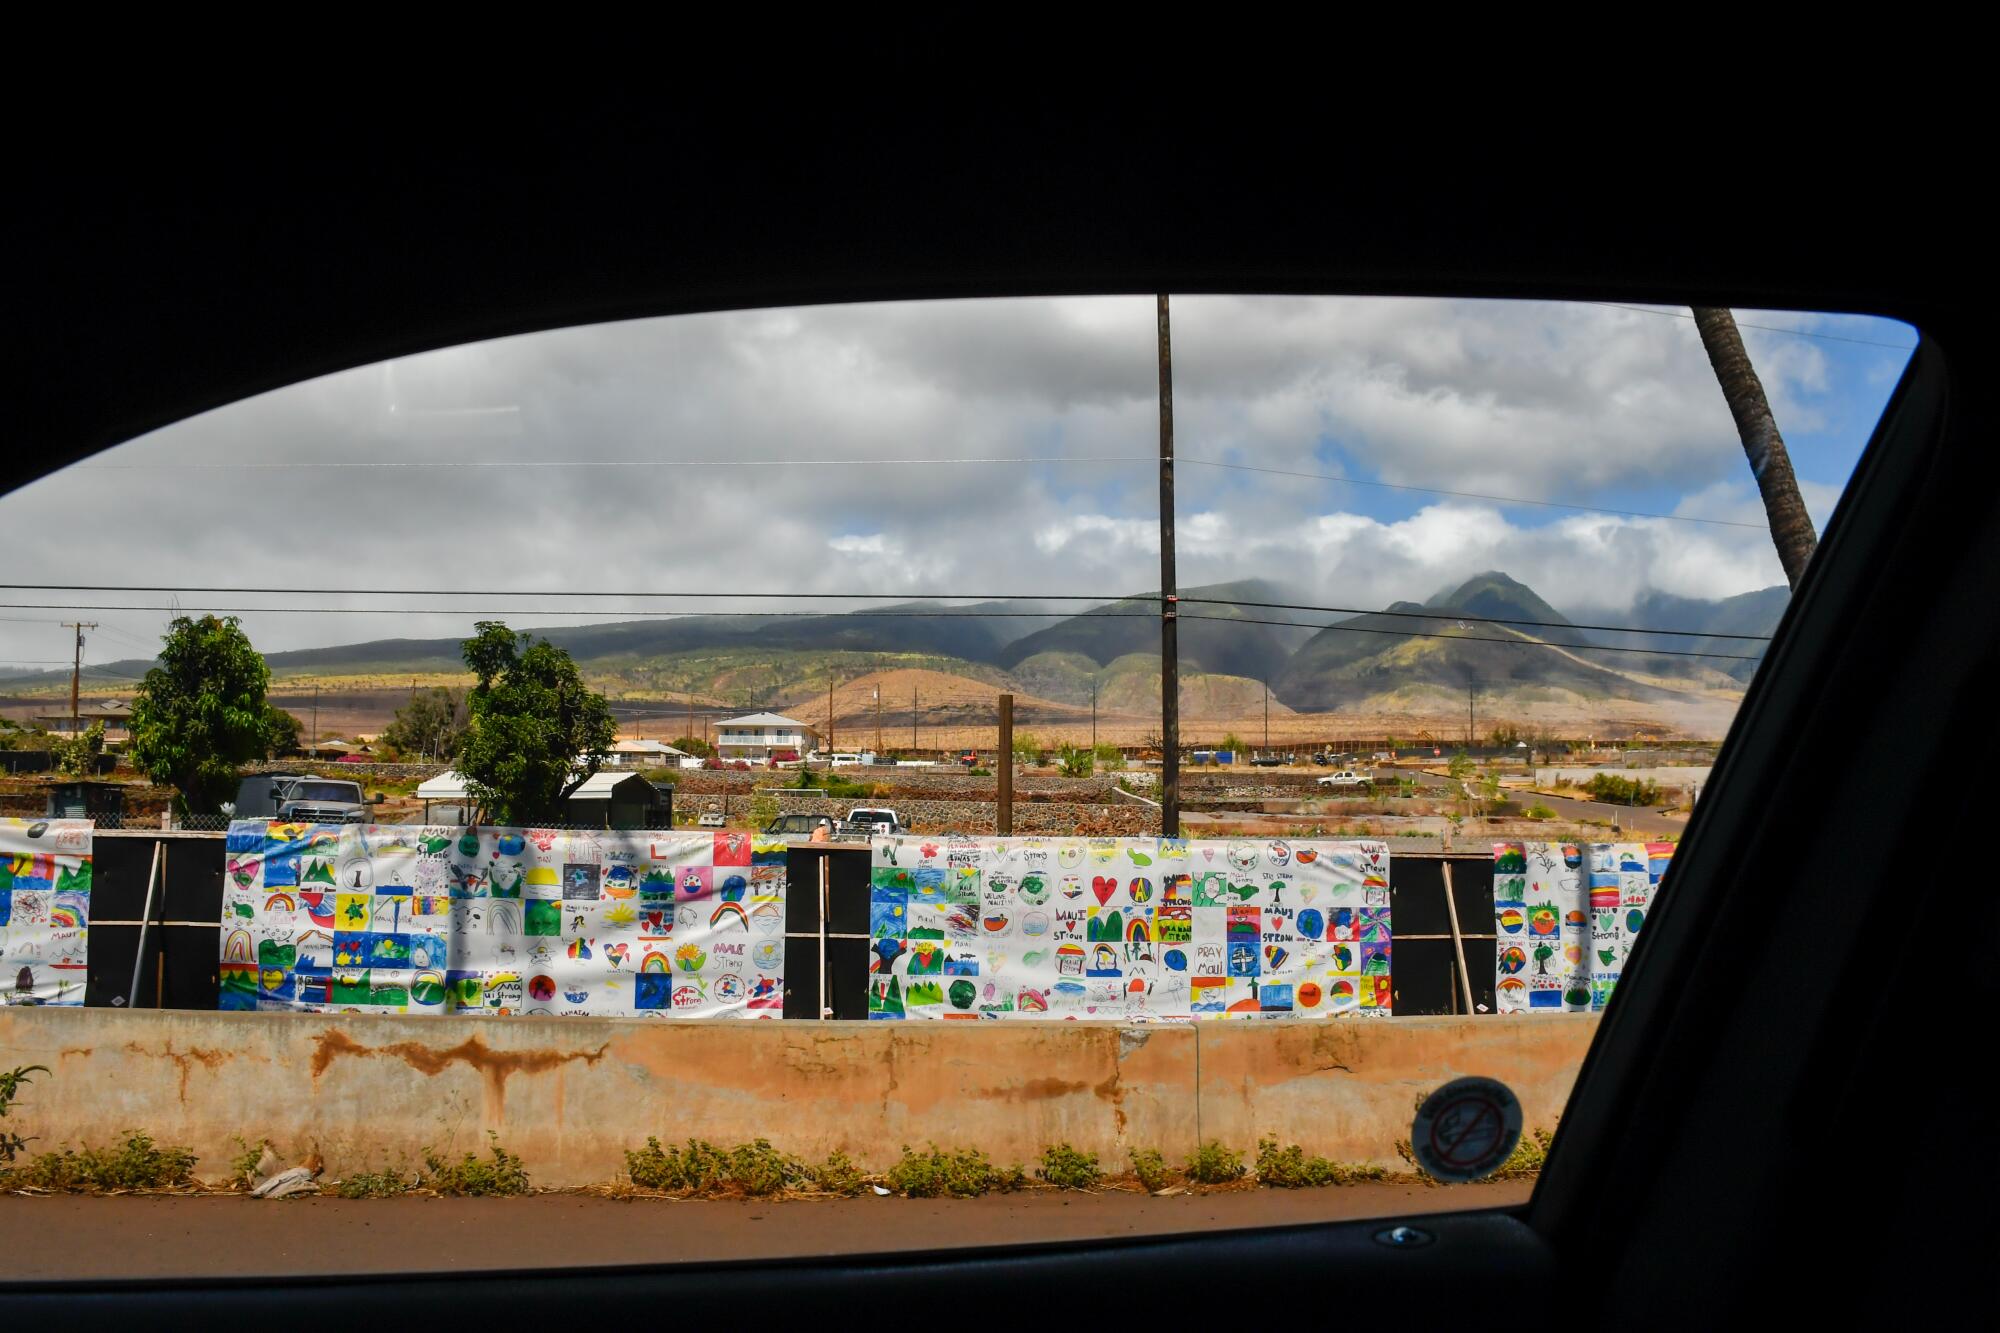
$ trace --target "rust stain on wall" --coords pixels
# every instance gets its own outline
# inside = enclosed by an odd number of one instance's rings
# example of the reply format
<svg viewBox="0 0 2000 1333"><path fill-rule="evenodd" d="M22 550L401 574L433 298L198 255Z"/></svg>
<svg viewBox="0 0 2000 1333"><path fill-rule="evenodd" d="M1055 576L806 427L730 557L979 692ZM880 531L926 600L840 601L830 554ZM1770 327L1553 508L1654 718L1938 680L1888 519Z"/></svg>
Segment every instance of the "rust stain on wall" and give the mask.
<svg viewBox="0 0 2000 1333"><path fill-rule="evenodd" d="M184 1052L175 1051L173 1040L169 1039L163 1043L160 1054L177 1065L178 1099L184 1106L187 1102L188 1081L193 1063L198 1062L211 1071L218 1069L229 1058L229 1054L218 1049L193 1047ZM125 1048L129 1053L143 1056L148 1053L144 1045L135 1041L127 1042ZM83 1055L90 1055L90 1048L75 1048ZM71 1050L65 1050L64 1055L70 1054Z"/></svg>
<svg viewBox="0 0 2000 1333"><path fill-rule="evenodd" d="M489 1116L496 1116L504 1107L505 1080L517 1073L533 1074L547 1072L579 1060L594 1066L611 1047L608 1041L594 1051L500 1050L490 1047L475 1035L454 1046L440 1049L408 1040L379 1047L364 1046L340 1030L328 1030L316 1039L310 1070L315 1082L337 1058L385 1056L400 1059L418 1072L432 1077L455 1063L462 1063L482 1076L486 1086Z"/></svg>
<svg viewBox="0 0 2000 1333"><path fill-rule="evenodd" d="M1003 1100L1012 1102L1048 1100L1084 1092L1090 1088L1085 1082L1044 1077L1026 1080L1015 1084L980 1088L971 1095L976 1098Z"/></svg>

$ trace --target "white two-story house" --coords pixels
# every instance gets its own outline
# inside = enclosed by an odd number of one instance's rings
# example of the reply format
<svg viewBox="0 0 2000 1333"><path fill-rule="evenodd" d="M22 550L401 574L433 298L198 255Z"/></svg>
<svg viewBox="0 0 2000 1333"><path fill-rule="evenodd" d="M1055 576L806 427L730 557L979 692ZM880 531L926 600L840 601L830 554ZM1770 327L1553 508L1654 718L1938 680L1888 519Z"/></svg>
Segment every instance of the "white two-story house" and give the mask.
<svg viewBox="0 0 2000 1333"><path fill-rule="evenodd" d="M718 722L714 732L717 757L724 762L739 759L759 762L788 753L794 758L801 758L817 748L818 734L814 727L791 718L769 713L757 713Z"/></svg>

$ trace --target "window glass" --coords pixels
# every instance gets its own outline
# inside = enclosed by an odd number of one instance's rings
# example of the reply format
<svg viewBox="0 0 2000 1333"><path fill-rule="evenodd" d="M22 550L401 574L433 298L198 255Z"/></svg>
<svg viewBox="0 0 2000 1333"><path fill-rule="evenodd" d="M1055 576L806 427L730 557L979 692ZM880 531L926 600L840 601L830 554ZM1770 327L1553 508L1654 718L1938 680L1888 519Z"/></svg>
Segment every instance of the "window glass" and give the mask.
<svg viewBox="0 0 2000 1333"><path fill-rule="evenodd" d="M91 1145L156 1183L248 1188L297 1167L297 1190L356 1195L556 1188L580 1194L862 1194L867 1220L775 1203L756 1230L705 1202L655 1228L584 1223L603 1262L935 1244L950 1237L874 1193L965 1192L968 1244L1503 1204L1521 1198L1687 828L1732 718L1917 340L1906 325L1858 315L1387 298L1173 298L1171 464L1162 455L1160 306L1149 297L850 305L635 320L455 347L297 384L160 430L0 498L0 747L0 1028L14 1081L0 1174L60 1193L97 1168L59 1145ZM280 1209L299 1245L213 1245L198 1212L148 1230L163 1272L251 1272L304 1253L352 1272L426 1264L432 1213L384 1196L335 1219ZM1511 1087L1524 1135L1496 1181L1423 1194L1410 1103L1455 1070ZM0 1191L0 1226L22 1264L118 1273L82 1213ZM369 803L365 824L230 823L222 808L257 771L316 774L292 799ZM1171 468L1175 603L1163 601L1162 478ZM1766 412L1784 452L1752 459L1736 421ZM189 1010L190 1030L141 1027L132 1007ZM1177 678L1175 733L1160 706L1168 666ZM514 1200L531 1232L550 1201Z"/></svg>

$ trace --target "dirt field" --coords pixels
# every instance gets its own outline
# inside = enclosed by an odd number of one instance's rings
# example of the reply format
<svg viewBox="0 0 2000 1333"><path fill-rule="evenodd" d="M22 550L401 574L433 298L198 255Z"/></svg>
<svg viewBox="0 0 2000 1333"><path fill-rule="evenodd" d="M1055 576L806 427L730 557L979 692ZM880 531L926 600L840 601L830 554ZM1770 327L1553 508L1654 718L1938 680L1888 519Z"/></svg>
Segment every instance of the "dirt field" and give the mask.
<svg viewBox="0 0 2000 1333"><path fill-rule="evenodd" d="M903 1251L1073 1239L1157 1235L1517 1205L1528 1198L1532 1182L1450 1187L1386 1184L1294 1190L1259 1189L1159 1198L1133 1193L1086 1194L1045 1190L964 1200L917 1200L873 1197L823 1201L613 1200L557 1193L512 1200L413 1198L353 1201L317 1197L264 1203L239 1196L0 1197L0 1273L13 1280L314 1274L521 1268L520 1247L493 1244L494 1236L561 1236L564 1265L582 1254L603 1265Z"/></svg>

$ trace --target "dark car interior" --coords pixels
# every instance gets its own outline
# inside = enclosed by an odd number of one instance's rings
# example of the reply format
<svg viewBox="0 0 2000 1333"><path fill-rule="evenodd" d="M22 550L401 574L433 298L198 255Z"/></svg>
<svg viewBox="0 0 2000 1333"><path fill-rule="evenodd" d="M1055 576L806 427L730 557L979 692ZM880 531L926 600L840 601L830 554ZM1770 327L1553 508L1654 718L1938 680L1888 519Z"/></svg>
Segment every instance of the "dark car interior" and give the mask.
<svg viewBox="0 0 2000 1333"><path fill-rule="evenodd" d="M1346 156L1328 119L1048 112L791 114L649 103L542 114L207 118L195 107L49 131L17 156L7 220L10 486L197 412L314 375L468 340L590 321L750 306L948 296L1175 292L1444 294L1869 312L1908 321L1923 337L1729 735L1658 908L1590 1053L1533 1199L1522 1208L1073 1245L593 1270L586 1293L561 1249L526 1246L512 1275L12 1285L0 1256L0 1320L30 1326L539 1324L597 1311L671 1311L675 1324L841 1312L856 1320L1057 1316L1062 1292L1123 1322L1219 1305L1303 1314L1336 1300L1340 1322L1554 1320L1677 1328L1831 1308L1852 1321L1966 1311L1993 1256L1994 1096L1976 1092L1995 995L1995 896L1976 868L1994 699L2000 696L2000 514L1992 500L1993 323L1960 160L1927 141L1899 146L1895 172L1911 189L1826 191L1843 157L1829 144L1731 151L1715 127L1671 118L1620 123L1623 146L1483 129ZM1428 1244L1387 1244L1396 1222L1421 1229Z"/></svg>

